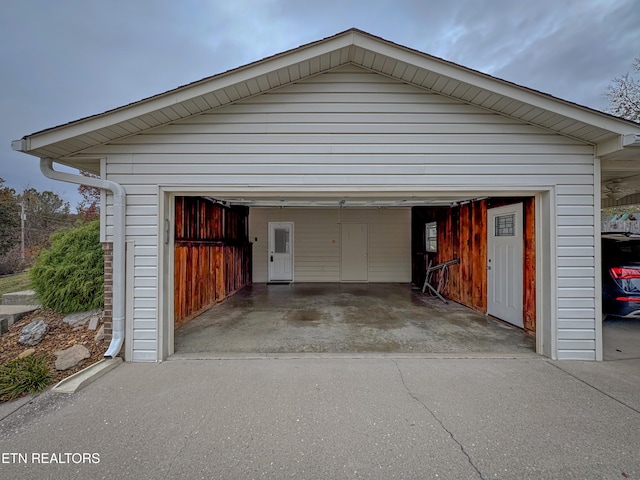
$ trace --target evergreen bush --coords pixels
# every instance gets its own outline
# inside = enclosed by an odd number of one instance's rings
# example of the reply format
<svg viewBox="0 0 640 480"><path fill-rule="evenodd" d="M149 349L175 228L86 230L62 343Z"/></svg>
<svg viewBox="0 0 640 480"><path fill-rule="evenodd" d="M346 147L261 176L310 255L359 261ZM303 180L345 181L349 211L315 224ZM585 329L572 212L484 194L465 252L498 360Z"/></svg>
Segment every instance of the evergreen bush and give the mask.
<svg viewBox="0 0 640 480"><path fill-rule="evenodd" d="M104 273L103 252L100 241L100 230L99 221L95 221L67 231L57 233L51 236L51 248L40 253L30 272L32 287L36 292L43 307L50 308L61 313L71 313L101 308L103 301Z"/></svg>
<svg viewBox="0 0 640 480"><path fill-rule="evenodd" d="M36 393L45 389L52 381L51 373L46 358L40 356L30 355L24 358L17 359L0 366L0 402L8 401L30 393Z"/></svg>

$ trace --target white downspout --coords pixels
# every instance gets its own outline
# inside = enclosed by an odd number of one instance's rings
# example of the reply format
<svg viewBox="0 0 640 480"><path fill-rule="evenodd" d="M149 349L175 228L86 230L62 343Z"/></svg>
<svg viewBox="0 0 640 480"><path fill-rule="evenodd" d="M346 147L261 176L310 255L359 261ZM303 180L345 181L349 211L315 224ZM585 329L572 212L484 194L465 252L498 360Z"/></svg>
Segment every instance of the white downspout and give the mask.
<svg viewBox="0 0 640 480"><path fill-rule="evenodd" d="M50 179L108 190L114 194L114 215L113 220L114 224L113 239L113 304L112 319L113 323L111 343L104 356L113 358L117 356L121 349L125 334L125 230L126 196L124 188L116 182L57 171L53 170L53 160L49 158L40 158L40 168L43 174Z"/></svg>

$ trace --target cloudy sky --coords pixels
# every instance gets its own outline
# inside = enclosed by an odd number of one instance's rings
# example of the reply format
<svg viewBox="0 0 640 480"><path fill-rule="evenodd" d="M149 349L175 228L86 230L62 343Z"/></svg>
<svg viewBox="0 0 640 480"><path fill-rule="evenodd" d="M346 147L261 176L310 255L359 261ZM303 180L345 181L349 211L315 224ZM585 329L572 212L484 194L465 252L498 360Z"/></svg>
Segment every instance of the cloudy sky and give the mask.
<svg viewBox="0 0 640 480"><path fill-rule="evenodd" d="M51 181L40 175L37 158L11 151L11 141L37 131L108 110L354 27L394 42L595 109L604 110L608 106L604 94L612 78L631 71L633 59L640 56L640 6L638 0L230 0L3 0L0 4L0 177L19 192L28 187L55 191L75 205L79 199L74 185Z"/></svg>

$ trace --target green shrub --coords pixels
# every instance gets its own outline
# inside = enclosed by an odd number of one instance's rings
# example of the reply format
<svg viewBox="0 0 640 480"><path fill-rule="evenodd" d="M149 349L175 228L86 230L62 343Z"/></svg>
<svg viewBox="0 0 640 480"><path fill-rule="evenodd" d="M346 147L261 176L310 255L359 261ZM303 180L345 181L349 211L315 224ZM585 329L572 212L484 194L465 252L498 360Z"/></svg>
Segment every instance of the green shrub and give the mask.
<svg viewBox="0 0 640 480"><path fill-rule="evenodd" d="M103 301L104 273L103 252L100 241L99 228L99 222L95 221L64 232L55 233L51 238L51 248L40 253L36 262L30 271L31 283L42 305L61 313L71 313L101 308Z"/></svg>
<svg viewBox="0 0 640 480"><path fill-rule="evenodd" d="M24 358L17 359L0 366L0 401L5 401L12 400L26 394L39 392L45 389L52 381L51 373L46 358L34 355L30 355Z"/></svg>

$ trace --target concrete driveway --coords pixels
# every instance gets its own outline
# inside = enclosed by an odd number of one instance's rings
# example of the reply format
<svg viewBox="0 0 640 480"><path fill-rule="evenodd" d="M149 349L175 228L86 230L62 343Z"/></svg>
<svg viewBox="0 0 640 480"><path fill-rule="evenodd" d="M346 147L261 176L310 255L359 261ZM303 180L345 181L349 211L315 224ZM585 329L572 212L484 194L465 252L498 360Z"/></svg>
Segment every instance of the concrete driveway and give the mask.
<svg viewBox="0 0 640 480"><path fill-rule="evenodd" d="M161 364L123 364L76 394L67 395L48 392L0 406L0 478L21 479L179 478L184 479L404 479L640 479L640 355L636 349L640 323L605 323L605 355L621 356L606 362L550 361L537 355L488 358L484 352L468 352L464 358L436 358L402 353L320 354L288 353L262 357L238 354L236 358L208 360L181 359L178 355Z"/></svg>
<svg viewBox="0 0 640 480"><path fill-rule="evenodd" d="M452 302L447 305L437 298L425 295L406 284L308 284L272 285L256 284L243 290L186 324L175 333L175 352L179 358L203 358L210 354L233 353L303 353L307 352L340 353L425 353L515 355L530 355L535 353L535 339L510 325Z"/></svg>
<svg viewBox="0 0 640 480"><path fill-rule="evenodd" d="M366 358L271 358L224 360L178 360L155 364L123 364L80 392L67 396L46 392L0 420L0 478L13 479L166 479L407 479L640 479L640 360L601 362L550 362L541 357L510 359L440 359L394 358L380 355Z"/></svg>

